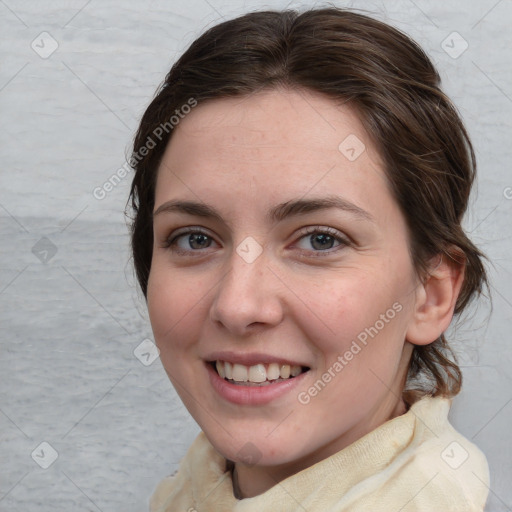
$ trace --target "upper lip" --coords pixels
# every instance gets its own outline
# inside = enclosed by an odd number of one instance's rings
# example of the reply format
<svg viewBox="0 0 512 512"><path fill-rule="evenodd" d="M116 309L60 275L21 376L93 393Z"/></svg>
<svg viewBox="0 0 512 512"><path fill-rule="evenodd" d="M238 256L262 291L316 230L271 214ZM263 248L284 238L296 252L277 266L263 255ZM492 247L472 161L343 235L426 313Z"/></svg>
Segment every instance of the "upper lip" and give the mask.
<svg viewBox="0 0 512 512"><path fill-rule="evenodd" d="M226 351L212 353L204 359L208 362L221 361L226 361L231 363L235 363L247 366L252 366L258 364L265 364L276 363L285 364L293 366L309 367L307 365L297 361L293 361L285 357L259 353L245 353Z"/></svg>

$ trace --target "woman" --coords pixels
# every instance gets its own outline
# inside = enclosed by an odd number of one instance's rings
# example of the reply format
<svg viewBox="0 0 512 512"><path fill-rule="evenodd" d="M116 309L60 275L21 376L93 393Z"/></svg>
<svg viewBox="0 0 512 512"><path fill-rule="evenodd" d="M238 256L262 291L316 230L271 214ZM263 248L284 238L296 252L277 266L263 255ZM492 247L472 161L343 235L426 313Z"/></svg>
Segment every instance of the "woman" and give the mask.
<svg viewBox="0 0 512 512"><path fill-rule="evenodd" d="M203 511L320 510L483 511L488 491L489 473L484 453L453 429L447 419L451 399L459 392L462 378L443 333L487 282L481 254L460 227L476 171L471 143L455 109L439 87L439 76L424 52L405 35L380 21L349 11L332 8L303 12L256 12L217 25L196 40L176 63L143 116L135 141L132 164L136 171L131 192L133 210L132 243L135 266L164 368L184 403L202 430L181 464L178 474L161 482L151 501L152 511Z"/></svg>

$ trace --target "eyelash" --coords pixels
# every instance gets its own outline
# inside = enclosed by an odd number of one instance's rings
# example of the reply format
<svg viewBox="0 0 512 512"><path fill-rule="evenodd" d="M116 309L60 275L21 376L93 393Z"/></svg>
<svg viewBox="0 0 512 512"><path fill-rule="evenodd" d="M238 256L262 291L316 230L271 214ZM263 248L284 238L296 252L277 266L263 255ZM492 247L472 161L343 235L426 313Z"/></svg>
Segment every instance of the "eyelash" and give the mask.
<svg viewBox="0 0 512 512"><path fill-rule="evenodd" d="M315 254L313 257L324 257L340 250L350 245L349 240L344 237L340 236L339 232L333 228L318 226L309 226L309 227L300 228L298 240L314 234L326 234L334 238L338 245L330 249L314 251L315 250L308 251L301 249L301 253ZM189 255L192 253L200 253L196 256L200 256L201 250L197 249L185 250L176 248L177 241L182 237L197 234L203 235L213 240L213 237L206 232L199 228L192 228L190 229L171 236L164 241L162 247L180 255Z"/></svg>
<svg viewBox="0 0 512 512"><path fill-rule="evenodd" d="M332 248L325 250L314 250L308 251L301 249L301 253L308 253L308 258L313 253L313 257L325 257L337 252L350 245L350 243L348 239L340 235L338 231L333 228L318 226L310 226L299 229L299 236L298 240L314 234L326 234L333 238L339 244Z"/></svg>

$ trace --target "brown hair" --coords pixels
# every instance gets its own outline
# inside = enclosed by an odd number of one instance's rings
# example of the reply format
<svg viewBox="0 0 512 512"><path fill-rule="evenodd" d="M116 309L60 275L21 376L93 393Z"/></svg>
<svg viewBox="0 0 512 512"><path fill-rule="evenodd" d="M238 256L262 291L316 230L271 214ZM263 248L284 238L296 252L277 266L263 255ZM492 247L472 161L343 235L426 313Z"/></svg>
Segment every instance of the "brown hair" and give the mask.
<svg viewBox="0 0 512 512"><path fill-rule="evenodd" d="M338 102L347 102L357 109L361 120L380 152L391 187L409 228L411 258L419 276L427 276L430 258L439 254L465 267L465 276L454 314L461 313L474 296L480 294L487 280L480 250L468 239L461 226L476 171L475 155L466 130L455 108L440 88L440 77L424 51L411 39L393 27L362 14L336 8L322 8L299 13L291 10L254 12L215 26L199 37L173 66L143 116L135 138L131 163L135 170L130 196L132 211L132 250L137 277L145 297L151 264L153 243L152 215L158 167L179 115L186 112L185 105L199 104L210 99L249 95L264 89L284 87L314 91ZM404 399L409 405L425 394L450 397L461 391L462 375L444 334L428 346L415 346L409 367L408 390L404 391Z"/></svg>

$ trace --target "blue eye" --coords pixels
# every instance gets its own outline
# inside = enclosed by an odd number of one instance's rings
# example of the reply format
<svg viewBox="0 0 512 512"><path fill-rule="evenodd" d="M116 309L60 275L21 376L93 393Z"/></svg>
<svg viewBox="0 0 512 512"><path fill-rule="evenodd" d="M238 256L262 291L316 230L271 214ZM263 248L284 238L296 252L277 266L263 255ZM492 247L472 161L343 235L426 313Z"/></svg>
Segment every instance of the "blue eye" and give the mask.
<svg viewBox="0 0 512 512"><path fill-rule="evenodd" d="M177 252L191 252L210 247L213 241L212 237L199 230L190 230L169 238L164 245L165 248L176 248Z"/></svg>
<svg viewBox="0 0 512 512"><path fill-rule="evenodd" d="M341 247L348 245L348 241L343 238L337 231L330 228L315 227L311 228L306 228L301 231L302 235L297 245L300 249L316 252L326 252Z"/></svg>

